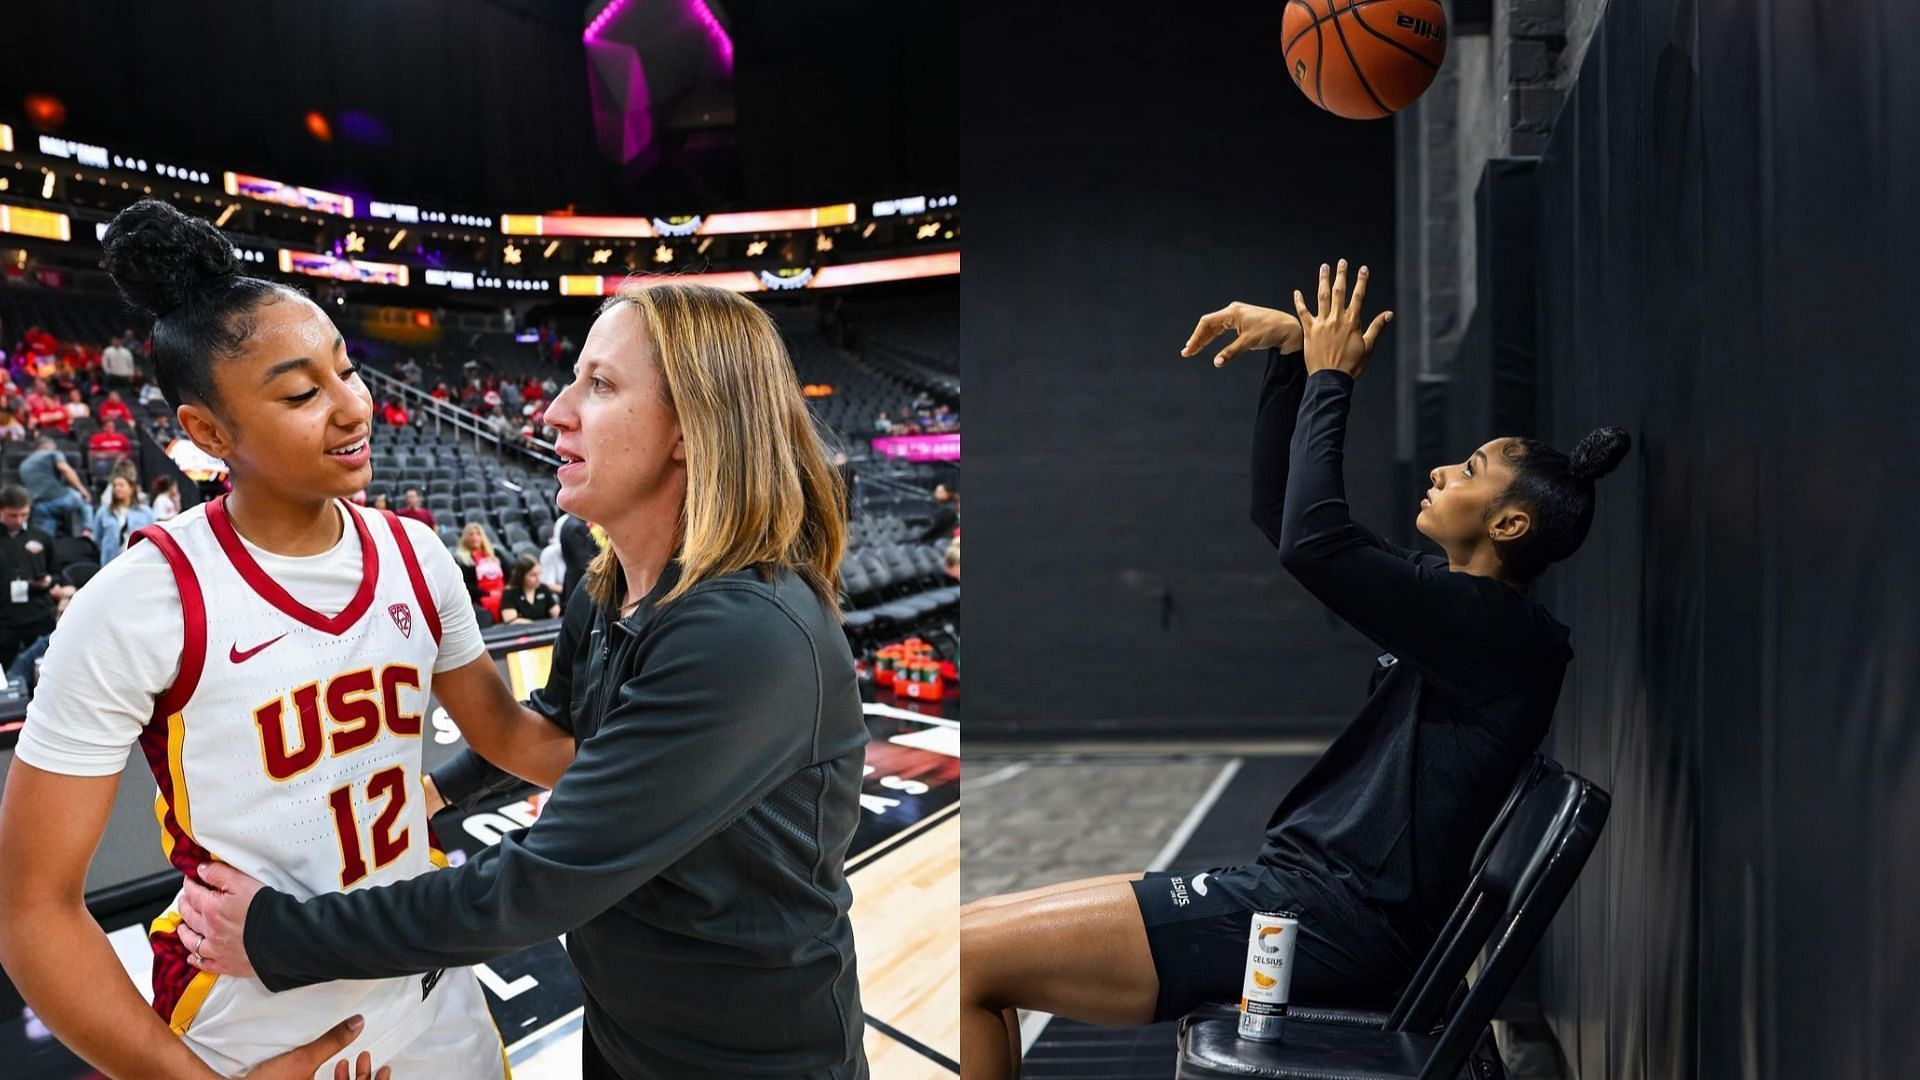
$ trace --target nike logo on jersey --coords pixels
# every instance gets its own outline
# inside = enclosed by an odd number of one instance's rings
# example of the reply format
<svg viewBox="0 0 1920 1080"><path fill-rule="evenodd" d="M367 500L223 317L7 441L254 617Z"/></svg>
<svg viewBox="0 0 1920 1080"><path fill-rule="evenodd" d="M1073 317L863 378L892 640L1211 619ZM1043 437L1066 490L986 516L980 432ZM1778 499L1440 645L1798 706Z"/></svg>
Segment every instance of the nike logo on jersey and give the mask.
<svg viewBox="0 0 1920 1080"><path fill-rule="evenodd" d="M283 634L245 651L239 650L236 643L230 647L230 661L235 664L241 663L269 647L287 635Z"/></svg>

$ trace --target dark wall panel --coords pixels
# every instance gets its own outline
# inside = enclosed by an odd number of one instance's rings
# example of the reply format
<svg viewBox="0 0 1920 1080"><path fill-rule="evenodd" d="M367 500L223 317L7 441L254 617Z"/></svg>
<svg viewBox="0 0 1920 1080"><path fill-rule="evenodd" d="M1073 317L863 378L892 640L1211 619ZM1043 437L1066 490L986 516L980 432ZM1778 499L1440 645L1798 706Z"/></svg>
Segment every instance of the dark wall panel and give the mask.
<svg viewBox="0 0 1920 1080"><path fill-rule="evenodd" d="M1920 190L1920 76L1899 49L1920 39L1920 14L1895 0L1834 4L1716 0L1612 0L1540 168L1541 416L1547 438L1564 447L1600 423L1628 426L1638 444L1620 472L1608 479L1588 546L1551 577L1543 599L1573 628L1576 654L1552 740L1560 760L1612 790L1615 810L1600 848L1542 953L1546 1004L1570 1061L1581 1078L1919 1076L1920 896L1920 577L1909 547L1920 530L1914 451L1920 390L1911 307L1920 279L1920 231L1911 194Z"/></svg>
<svg viewBox="0 0 1920 1080"><path fill-rule="evenodd" d="M1166 7L1024 4L968 19L965 170L968 230L962 336L967 382L967 459L969 736L1226 731L1286 736L1348 717L1363 695L1373 650L1278 570L1270 548L1248 519L1248 446L1262 359L1220 372L1177 354L1199 315L1235 299L1290 309L1292 288L1310 291L1319 262L1343 255L1373 263L1376 302L1392 302L1393 176L1390 125L1340 122L1314 109L1284 76L1279 5L1217 2ZM1357 392L1349 444L1349 480L1358 515L1386 528L1392 451L1393 348L1377 353Z"/></svg>

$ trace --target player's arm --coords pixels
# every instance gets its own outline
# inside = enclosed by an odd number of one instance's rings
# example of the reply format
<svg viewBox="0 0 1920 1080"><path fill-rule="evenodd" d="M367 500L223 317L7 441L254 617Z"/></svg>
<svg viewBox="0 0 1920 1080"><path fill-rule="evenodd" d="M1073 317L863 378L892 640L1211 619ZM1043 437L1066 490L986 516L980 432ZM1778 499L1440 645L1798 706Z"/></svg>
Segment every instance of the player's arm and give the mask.
<svg viewBox="0 0 1920 1080"><path fill-rule="evenodd" d="M0 806L0 912L0 961L28 1004L64 1044L109 1077L216 1077L160 1019L131 982L103 932L84 906L85 873L111 816L118 776L67 776L15 761L7 774Z"/></svg>
<svg viewBox="0 0 1920 1080"><path fill-rule="evenodd" d="M460 730L474 752L495 765L534 784L551 789L575 757L575 743L571 732L516 700L490 656L483 655L468 664L434 675L433 692Z"/></svg>
<svg viewBox="0 0 1920 1080"><path fill-rule="evenodd" d="M486 650L466 591L473 569L455 562L430 531L409 520L405 524L431 582L443 630L432 690L466 739L472 751L489 765L550 789L573 759L574 745L566 714L568 661L576 635L571 619L557 638L549 686L534 695L531 709L516 700ZM441 790L449 802L460 803L468 790Z"/></svg>

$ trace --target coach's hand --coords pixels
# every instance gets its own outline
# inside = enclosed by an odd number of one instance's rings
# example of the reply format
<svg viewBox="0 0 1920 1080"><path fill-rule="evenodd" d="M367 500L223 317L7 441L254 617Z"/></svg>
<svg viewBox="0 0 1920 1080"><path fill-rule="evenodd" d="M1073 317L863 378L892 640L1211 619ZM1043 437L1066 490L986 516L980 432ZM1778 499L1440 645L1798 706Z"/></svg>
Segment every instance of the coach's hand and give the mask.
<svg viewBox="0 0 1920 1080"><path fill-rule="evenodd" d="M1302 292L1294 291L1295 306L1304 338L1304 365L1308 374L1331 368L1345 372L1356 379L1362 374L1381 331L1393 318L1392 311L1383 312L1362 330L1363 304L1370 270L1362 266L1356 277L1351 298L1347 296L1347 262L1342 259L1330 284L1328 265L1322 264L1317 294L1317 311L1309 314Z"/></svg>
<svg viewBox="0 0 1920 1080"><path fill-rule="evenodd" d="M219 863L208 863L198 867L198 877L187 877L181 903L180 941L189 949L188 963L202 971L250 977L256 975L245 952L244 931L248 907L263 886L260 882L230 866Z"/></svg>
<svg viewBox="0 0 1920 1080"><path fill-rule="evenodd" d="M325 1062L346 1048L365 1026L360 1016L354 1016L334 1027L312 1042L266 1061L248 1073L250 1080L309 1080ZM370 1054L361 1052L350 1074L346 1060L337 1063L331 1075L334 1080L392 1080L391 1067L381 1067L375 1074Z"/></svg>
<svg viewBox="0 0 1920 1080"><path fill-rule="evenodd" d="M1237 331L1237 336L1223 347L1213 360L1214 366L1221 367L1247 349L1278 348L1283 354L1297 352L1302 348L1302 330L1300 322L1293 316L1278 310L1236 302L1201 318L1181 353L1184 358L1194 356L1228 330Z"/></svg>

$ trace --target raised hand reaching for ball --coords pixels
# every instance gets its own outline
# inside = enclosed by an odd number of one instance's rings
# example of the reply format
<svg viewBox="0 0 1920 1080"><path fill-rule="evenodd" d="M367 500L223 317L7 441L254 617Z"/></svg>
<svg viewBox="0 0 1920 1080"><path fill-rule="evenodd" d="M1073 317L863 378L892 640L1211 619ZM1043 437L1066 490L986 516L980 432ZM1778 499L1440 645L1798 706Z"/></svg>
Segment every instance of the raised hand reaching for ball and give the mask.
<svg viewBox="0 0 1920 1080"><path fill-rule="evenodd" d="M1363 265L1356 275L1351 297L1347 296L1347 262L1342 258L1331 278L1327 264L1321 265L1317 296L1317 310L1309 312L1303 294L1297 289L1294 293L1296 312L1304 339L1304 364L1308 374L1330 368L1342 371L1356 379L1363 373L1381 331L1394 318L1391 311L1382 312L1363 328L1363 307L1370 271Z"/></svg>

